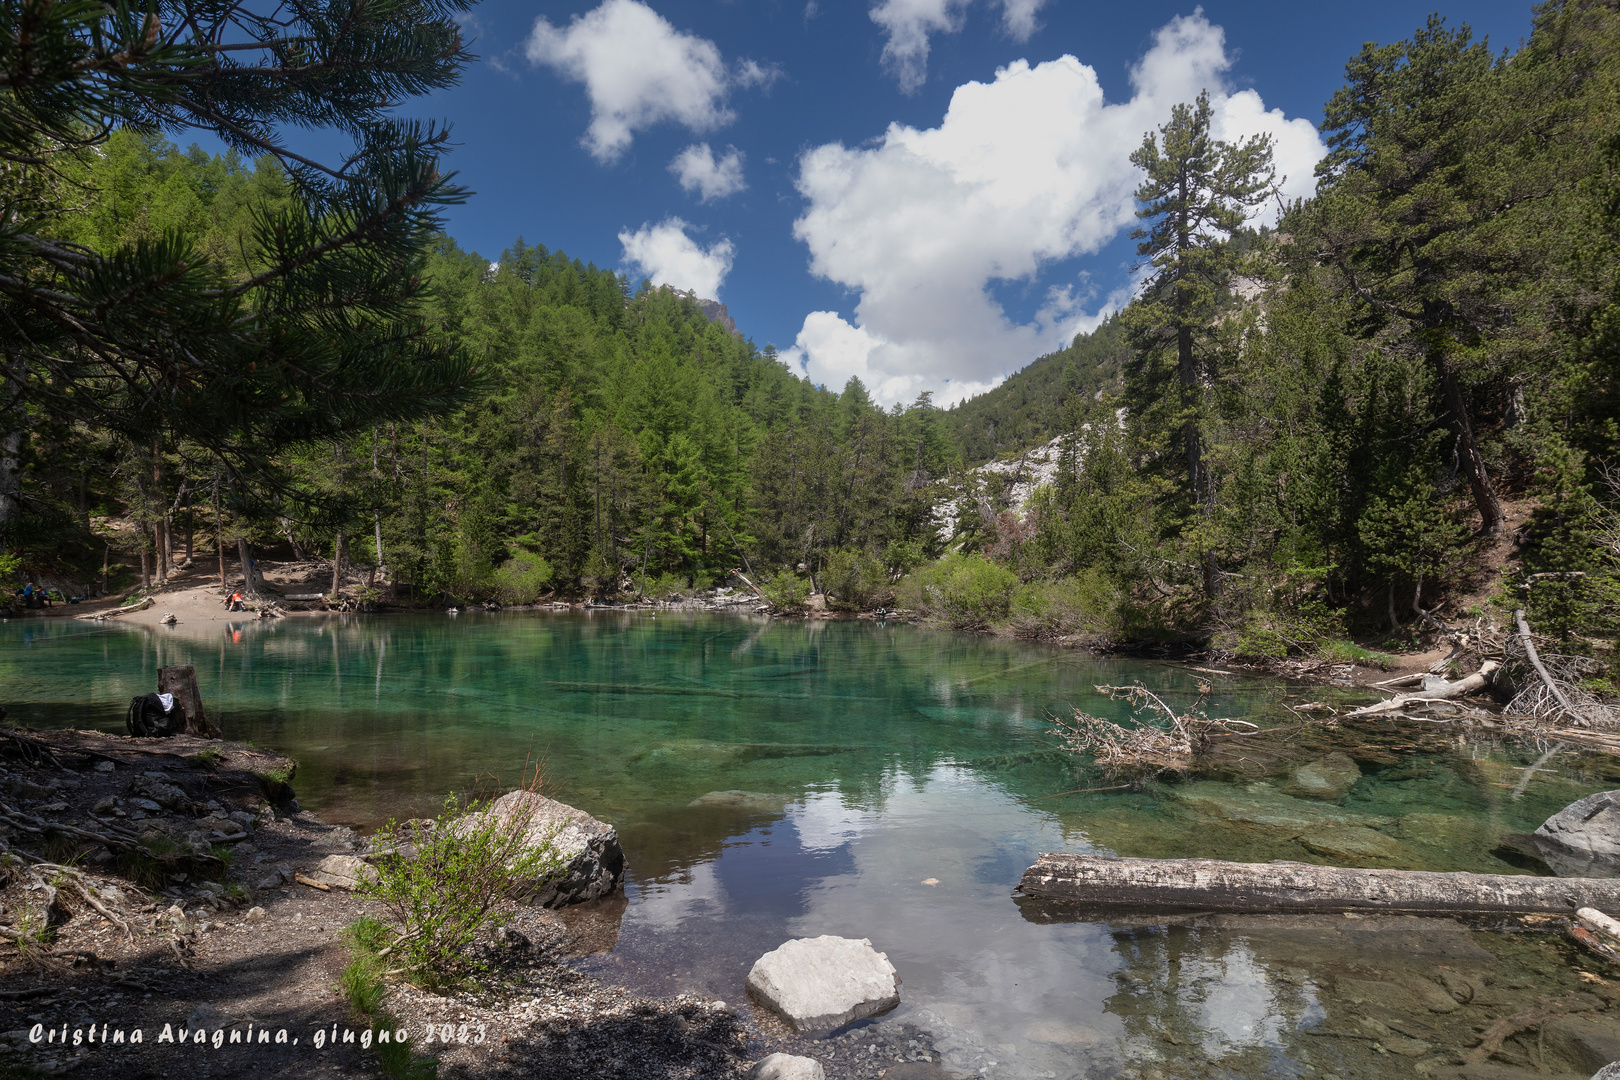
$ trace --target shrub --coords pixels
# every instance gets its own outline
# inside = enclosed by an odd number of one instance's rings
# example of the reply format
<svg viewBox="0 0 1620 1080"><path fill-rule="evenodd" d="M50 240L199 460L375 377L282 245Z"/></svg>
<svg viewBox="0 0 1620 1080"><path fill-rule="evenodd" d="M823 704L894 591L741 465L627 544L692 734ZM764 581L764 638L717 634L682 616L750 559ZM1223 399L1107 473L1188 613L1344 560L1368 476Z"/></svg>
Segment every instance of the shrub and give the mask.
<svg viewBox="0 0 1620 1080"><path fill-rule="evenodd" d="M1118 590L1098 568L1088 568L1079 575L1052 581L1035 581L1018 586L1010 603L1010 621L1015 631L1025 635L1036 636L1096 633L1117 634L1120 630Z"/></svg>
<svg viewBox="0 0 1620 1080"><path fill-rule="evenodd" d="M492 581L495 595L503 604L516 605L533 603L553 577L553 569L543 557L524 551L519 551L494 570Z"/></svg>
<svg viewBox="0 0 1620 1080"><path fill-rule="evenodd" d="M1245 611L1234 626L1216 635L1214 641L1216 652L1243 658L1281 659L1291 655L1309 655L1331 642L1343 643L1345 632L1342 615L1319 601L1306 600L1287 612L1253 609Z"/></svg>
<svg viewBox="0 0 1620 1080"><path fill-rule="evenodd" d="M1397 662L1395 658L1388 654L1366 649L1347 641L1330 640L1319 644L1318 653L1328 659L1370 667L1377 667L1383 670L1390 670Z"/></svg>
<svg viewBox="0 0 1620 1080"><path fill-rule="evenodd" d="M648 598L655 600L667 600L673 596L686 593L689 589L687 579L682 575L675 573L662 573L656 576L645 574L634 574L633 580L639 593Z"/></svg>
<svg viewBox="0 0 1620 1080"><path fill-rule="evenodd" d="M776 575L768 582L761 585L760 592L773 609L779 612L801 612L806 609L810 592L810 586L807 580L787 571Z"/></svg>
<svg viewBox="0 0 1620 1080"><path fill-rule="evenodd" d="M413 980L433 986L479 967L464 952L502 903L519 900L538 884L559 873L563 865L549 837L535 843L530 834L538 801L518 799L510 814L492 814L487 803L462 804L452 794L436 822L406 828L391 820L373 839L382 856L376 863L376 879L359 883L357 894L379 900L399 927L394 946Z"/></svg>
<svg viewBox="0 0 1620 1080"><path fill-rule="evenodd" d="M854 549L844 549L831 553L821 571L821 581L829 606L841 610L868 610L885 605L893 600L895 592L885 561L867 552Z"/></svg>
<svg viewBox="0 0 1620 1080"><path fill-rule="evenodd" d="M902 582L900 593L902 604L958 629L981 629L1006 618L1009 613L1013 594L1019 584L1017 576L1011 571L978 555L956 554L916 571Z"/></svg>

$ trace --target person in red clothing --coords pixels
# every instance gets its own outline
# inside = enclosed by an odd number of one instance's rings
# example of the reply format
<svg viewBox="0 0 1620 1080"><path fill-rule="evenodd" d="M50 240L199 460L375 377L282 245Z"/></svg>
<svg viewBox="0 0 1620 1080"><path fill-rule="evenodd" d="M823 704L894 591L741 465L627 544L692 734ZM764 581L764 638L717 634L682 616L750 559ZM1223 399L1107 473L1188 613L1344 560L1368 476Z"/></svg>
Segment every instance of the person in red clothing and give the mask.
<svg viewBox="0 0 1620 1080"><path fill-rule="evenodd" d="M243 594L239 591L235 591L225 600L225 605L228 611L243 611Z"/></svg>

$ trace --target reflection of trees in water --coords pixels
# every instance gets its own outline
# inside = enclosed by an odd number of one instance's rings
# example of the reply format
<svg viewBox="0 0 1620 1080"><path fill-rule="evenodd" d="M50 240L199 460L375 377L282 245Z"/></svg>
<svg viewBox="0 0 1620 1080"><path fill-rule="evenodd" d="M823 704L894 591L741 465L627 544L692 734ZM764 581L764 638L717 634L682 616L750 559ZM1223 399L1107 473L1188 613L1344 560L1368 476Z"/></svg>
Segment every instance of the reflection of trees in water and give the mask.
<svg viewBox="0 0 1620 1080"><path fill-rule="evenodd" d="M1164 1062L1175 1076L1181 1067L1194 1072L1207 1062L1218 1061L1249 1076L1262 1063L1286 1055L1302 1025L1318 1022L1323 1014L1314 983L1298 974L1261 961L1245 938L1223 930L1174 926L1114 929L1114 950L1124 963L1112 976L1118 989L1107 1001L1105 1008L1122 1019L1126 1032L1121 1045L1127 1060Z"/></svg>

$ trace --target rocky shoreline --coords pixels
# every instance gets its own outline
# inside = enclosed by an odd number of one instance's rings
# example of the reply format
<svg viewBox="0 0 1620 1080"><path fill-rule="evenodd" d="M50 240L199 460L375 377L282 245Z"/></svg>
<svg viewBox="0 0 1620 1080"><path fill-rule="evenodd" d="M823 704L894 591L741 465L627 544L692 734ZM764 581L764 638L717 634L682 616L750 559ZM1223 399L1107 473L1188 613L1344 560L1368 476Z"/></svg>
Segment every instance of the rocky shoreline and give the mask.
<svg viewBox="0 0 1620 1080"><path fill-rule="evenodd" d="M0 890L0 928L19 927L48 911L51 934L31 946L0 945L0 1071L117 1080L168 1075L340 1077L383 1076L368 1039L376 1036L349 1011L337 983L350 954L340 932L376 905L330 884L321 867L363 851L364 839L300 808L293 793L295 762L247 744L185 736L153 741L86 731L0 730L0 848L20 863L41 858L78 868L95 903L58 880L48 902L24 870L10 869ZM392 982L383 1006L405 1032L414 1053L438 1060L439 1076L559 1076L725 1080L748 1075L755 1062L775 1052L814 1057L831 1080L945 1080L929 1037L903 1024L879 1019L826 1038L801 1036L750 1002L729 1004L690 995L649 999L571 968L569 959L612 947L624 899L618 895L558 911L530 906L506 910L501 931L476 946L492 972L477 988L438 993ZM131 834L164 858L141 858L122 846ZM83 834L105 834L112 847Z"/></svg>

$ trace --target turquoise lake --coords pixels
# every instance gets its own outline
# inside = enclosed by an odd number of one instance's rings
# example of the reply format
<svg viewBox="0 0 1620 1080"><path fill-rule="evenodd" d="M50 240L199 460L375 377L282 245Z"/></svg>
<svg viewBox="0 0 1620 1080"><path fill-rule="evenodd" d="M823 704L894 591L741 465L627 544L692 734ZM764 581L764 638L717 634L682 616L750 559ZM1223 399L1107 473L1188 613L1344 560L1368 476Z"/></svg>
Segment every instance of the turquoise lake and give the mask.
<svg viewBox="0 0 1620 1080"><path fill-rule="evenodd" d="M787 938L827 933L872 939L904 977L903 1004L889 1019L928 1031L956 1071L993 1077L1406 1075L1462 1046L1464 1016L1428 1016L1418 1034L1368 1038L1342 1025L1409 1011L1437 970L1460 971L1510 997L1581 985L1556 935L1512 933L1440 920L1393 920L1379 930L1347 918L1171 920L1063 913L1012 899L1019 876L1041 851L1092 850L1131 856L1201 856L1521 873L1494 851L1503 835L1528 831L1578 796L1620 785L1611 761L1564 751L1527 773L1545 747L1477 742L1435 725L1291 729L1187 782L1080 795L1062 793L1111 783L1082 768L1050 735L1051 718L1075 708L1121 718L1127 711L1093 687L1136 681L1190 706L1200 675L1172 665L1107 659L1054 647L866 622L806 622L665 611L387 616L196 623L161 629L28 618L0 625L0 697L15 724L121 730L129 698L153 689L159 665L195 664L206 704L228 735L294 756L299 802L327 820L369 829L387 819L432 814L449 791L499 793L542 762L553 793L618 828L630 870L612 947L578 962L602 976L655 994L689 990L741 1004L748 965ZM1293 722L1281 704L1323 699L1324 690L1219 676L1207 712L1275 725ZM1353 757L1363 776L1331 803L1289 793L1292 770L1333 751Z"/></svg>

